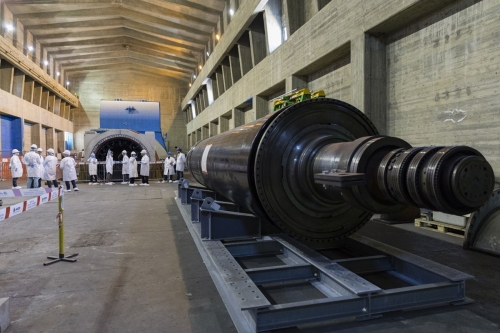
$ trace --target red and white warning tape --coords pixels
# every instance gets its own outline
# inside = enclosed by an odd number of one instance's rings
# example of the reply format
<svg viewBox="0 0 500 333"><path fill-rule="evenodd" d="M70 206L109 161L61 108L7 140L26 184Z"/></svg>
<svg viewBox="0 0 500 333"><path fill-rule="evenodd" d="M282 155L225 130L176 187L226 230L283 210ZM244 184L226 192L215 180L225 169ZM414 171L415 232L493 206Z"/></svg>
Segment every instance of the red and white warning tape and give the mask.
<svg viewBox="0 0 500 333"><path fill-rule="evenodd" d="M0 190L0 198L12 197L29 196L38 196L36 197L2 209L0 209L0 221L2 221L16 215L46 203L59 197L65 195L61 188L57 189L45 188L39 188L35 189Z"/></svg>

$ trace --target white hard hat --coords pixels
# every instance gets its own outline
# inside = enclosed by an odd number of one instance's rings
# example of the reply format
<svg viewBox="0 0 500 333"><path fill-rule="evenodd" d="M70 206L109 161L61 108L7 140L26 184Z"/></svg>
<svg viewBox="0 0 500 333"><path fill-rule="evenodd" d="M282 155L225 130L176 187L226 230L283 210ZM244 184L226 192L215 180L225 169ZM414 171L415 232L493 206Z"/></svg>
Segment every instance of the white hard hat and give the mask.
<svg viewBox="0 0 500 333"><path fill-rule="evenodd" d="M122 154L127 153L127 152L128 151L124 150L123 149Z"/></svg>
<svg viewBox="0 0 500 333"><path fill-rule="evenodd" d="M143 149L141 152L141 154L146 154L147 152L147 151Z"/></svg>
<svg viewBox="0 0 500 333"><path fill-rule="evenodd" d="M131 155L135 155L137 154L133 151L132 150Z"/></svg>
<svg viewBox="0 0 500 333"><path fill-rule="evenodd" d="M37 149L37 145L36 144L32 144L31 146L31 150L36 150Z"/></svg>
<svg viewBox="0 0 500 333"><path fill-rule="evenodd" d="M42 148L38 148L37 151L38 152L43 152L43 149Z"/></svg>
<svg viewBox="0 0 500 333"><path fill-rule="evenodd" d="M47 153L52 154L54 154L54 150L51 148L50 147L47 151Z"/></svg>
<svg viewBox="0 0 500 333"><path fill-rule="evenodd" d="M66 150L63 152L64 155L69 156L70 155L70 151Z"/></svg>
<svg viewBox="0 0 500 333"><path fill-rule="evenodd" d="M12 152L14 154L19 153L19 150L15 149L13 149Z"/></svg>

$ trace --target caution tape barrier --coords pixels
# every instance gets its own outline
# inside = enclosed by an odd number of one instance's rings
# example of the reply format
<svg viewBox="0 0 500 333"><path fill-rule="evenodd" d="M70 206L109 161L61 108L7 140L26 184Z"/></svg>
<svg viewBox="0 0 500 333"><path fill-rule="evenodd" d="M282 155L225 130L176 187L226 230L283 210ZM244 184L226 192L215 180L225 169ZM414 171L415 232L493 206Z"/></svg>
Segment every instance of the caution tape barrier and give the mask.
<svg viewBox="0 0 500 333"><path fill-rule="evenodd" d="M31 196L36 196L36 197L8 207L0 209L0 221L2 221L26 211L46 203L59 197L65 195L61 188L57 189L47 188L38 188L34 189L22 189L4 190L0 190L0 198L14 197Z"/></svg>

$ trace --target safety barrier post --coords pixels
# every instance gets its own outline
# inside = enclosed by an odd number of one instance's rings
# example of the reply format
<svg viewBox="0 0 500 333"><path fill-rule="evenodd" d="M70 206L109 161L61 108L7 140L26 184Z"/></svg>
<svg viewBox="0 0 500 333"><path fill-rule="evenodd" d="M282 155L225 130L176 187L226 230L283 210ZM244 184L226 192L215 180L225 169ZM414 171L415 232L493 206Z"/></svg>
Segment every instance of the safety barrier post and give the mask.
<svg viewBox="0 0 500 333"><path fill-rule="evenodd" d="M69 262L76 262L78 259L70 259L79 255L78 253L70 255L65 258L64 251L64 192L62 189L61 185L58 190L58 206L59 212L56 217L56 221L58 221L59 229L59 257L51 256L46 257L53 260L42 265L46 266L51 265L51 264L62 261Z"/></svg>

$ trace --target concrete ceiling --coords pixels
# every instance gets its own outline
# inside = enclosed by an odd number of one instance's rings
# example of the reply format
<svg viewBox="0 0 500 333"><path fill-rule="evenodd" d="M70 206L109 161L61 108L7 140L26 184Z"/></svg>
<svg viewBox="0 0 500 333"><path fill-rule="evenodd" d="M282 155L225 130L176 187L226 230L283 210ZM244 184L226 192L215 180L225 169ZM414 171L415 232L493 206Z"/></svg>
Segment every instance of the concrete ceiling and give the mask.
<svg viewBox="0 0 500 333"><path fill-rule="evenodd" d="M14 20L18 19L34 36L54 59L62 66L68 75L97 71L125 69L132 68L150 73L155 73L188 81L195 69L222 13L225 4L225 0L2 0L14 15Z"/></svg>

